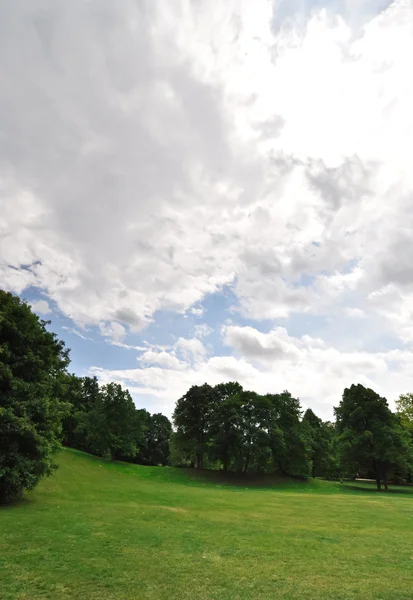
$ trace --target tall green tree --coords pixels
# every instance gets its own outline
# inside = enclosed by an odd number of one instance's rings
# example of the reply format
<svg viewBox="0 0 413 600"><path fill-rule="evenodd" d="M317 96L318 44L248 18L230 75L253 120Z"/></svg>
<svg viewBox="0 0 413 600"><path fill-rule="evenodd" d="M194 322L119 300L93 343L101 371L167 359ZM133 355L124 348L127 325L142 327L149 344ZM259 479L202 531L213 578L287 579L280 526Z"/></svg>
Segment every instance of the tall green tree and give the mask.
<svg viewBox="0 0 413 600"><path fill-rule="evenodd" d="M134 460L139 464L149 464L148 459L148 451L147 444L148 438L147 434L151 418L151 414L145 409L138 409L135 411L134 430L134 437L137 453Z"/></svg>
<svg viewBox="0 0 413 600"><path fill-rule="evenodd" d="M167 417L160 413L155 413L149 417L147 428L145 434L145 439L146 461L148 464L165 466L169 463L170 451L170 439L172 431L172 425Z"/></svg>
<svg viewBox="0 0 413 600"><path fill-rule="evenodd" d="M210 456L212 461L219 461L222 465L224 471L226 471L233 465L235 465L237 458L240 454L242 447L243 417L242 410L243 403L239 393L232 395L225 394L224 399L220 400L215 410L211 416L211 423L209 432L210 436Z"/></svg>
<svg viewBox="0 0 413 600"><path fill-rule="evenodd" d="M84 380L76 375L67 373L63 373L60 382L59 397L69 404L70 410L63 420L62 425L63 430L62 439L63 444L70 447L77 447L82 449L82 438L79 439L77 431L79 423L80 413L85 412L84 401Z"/></svg>
<svg viewBox="0 0 413 600"><path fill-rule="evenodd" d="M366 470L374 473L378 490L381 490L382 479L387 490L387 477L390 469L407 470L409 460L409 451L405 435L399 421L391 411L385 398L381 397L374 391L359 384L345 389L339 406L335 408L340 463L344 471L353 476L358 470Z"/></svg>
<svg viewBox="0 0 413 600"><path fill-rule="evenodd" d="M270 432L272 420L272 408L271 401L266 397L258 395L255 392L243 391L240 396L242 402L241 411L242 420L241 441L241 450L242 470L246 473L250 469L257 471L261 471L266 469L269 463L271 456L271 436Z"/></svg>
<svg viewBox="0 0 413 600"><path fill-rule="evenodd" d="M404 427L413 434L413 393L407 393L399 396L398 400L396 400L396 411Z"/></svg>
<svg viewBox="0 0 413 600"><path fill-rule="evenodd" d="M333 439L334 431L331 425L323 422L310 408L305 413L302 421L308 445L309 458L311 461L312 477L321 476L331 476L336 470L336 464L333 447Z"/></svg>
<svg viewBox="0 0 413 600"><path fill-rule="evenodd" d="M67 409L58 396L62 375L69 363L68 352L54 334L49 332L46 327L48 323L38 318L31 310L27 303L9 293L0 290L0 502L8 502L20 496L25 489L33 489L41 477L49 475L56 466L52 458L53 454L59 447L59 440L61 433L61 421Z"/></svg>
<svg viewBox="0 0 413 600"><path fill-rule="evenodd" d="M173 416L173 420L176 428L176 432L174 438L175 444L185 456L199 468L203 468L204 464L204 459L207 452L210 439L210 429L212 416L217 406L218 400L217 392L208 383L201 386L192 386L184 396L178 400L176 406Z"/></svg>
<svg viewBox="0 0 413 600"><path fill-rule="evenodd" d="M305 430L301 422L301 407L299 399L293 397L287 390L280 394L269 394L266 396L270 401L272 405L272 449L274 466L281 474L294 476L307 477L311 471L311 462L310 462Z"/></svg>
<svg viewBox="0 0 413 600"><path fill-rule="evenodd" d="M406 394L402 394L396 402L396 413L402 426L405 430L408 436L410 451L410 462L408 470L407 480L411 483L413 479L413 461L412 457L413 453L413 393L408 393Z"/></svg>
<svg viewBox="0 0 413 600"><path fill-rule="evenodd" d="M113 461L117 458L134 457L137 452L135 440L136 409L128 390L124 390L120 384L110 383L101 387L103 415L106 423L107 439L107 449Z"/></svg>

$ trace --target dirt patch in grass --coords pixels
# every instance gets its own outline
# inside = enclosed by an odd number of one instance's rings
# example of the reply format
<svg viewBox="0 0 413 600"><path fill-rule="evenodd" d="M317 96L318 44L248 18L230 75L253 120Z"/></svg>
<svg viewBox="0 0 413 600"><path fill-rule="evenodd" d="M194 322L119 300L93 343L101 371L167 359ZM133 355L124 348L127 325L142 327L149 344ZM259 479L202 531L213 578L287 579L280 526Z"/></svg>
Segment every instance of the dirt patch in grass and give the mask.
<svg viewBox="0 0 413 600"><path fill-rule="evenodd" d="M189 512L185 509L179 507L165 506L160 506L156 507L159 508L170 511L170 512L179 513L185 513Z"/></svg>

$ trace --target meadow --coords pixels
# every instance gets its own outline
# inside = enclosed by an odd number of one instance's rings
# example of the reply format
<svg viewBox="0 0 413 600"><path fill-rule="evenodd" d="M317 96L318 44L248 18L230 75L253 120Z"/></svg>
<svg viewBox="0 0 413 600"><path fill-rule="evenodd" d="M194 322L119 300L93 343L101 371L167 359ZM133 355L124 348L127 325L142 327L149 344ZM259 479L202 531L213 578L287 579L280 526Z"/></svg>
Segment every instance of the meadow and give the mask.
<svg viewBox="0 0 413 600"><path fill-rule="evenodd" d="M413 593L413 488L393 488L388 492L377 493L373 485L331 482L319 480L225 480L218 478L207 478L185 470L108 462L81 452L65 449L58 456L59 470L13 506L0 508L0 597L4 600L127 600L241 600L245 599L332 600L411 600Z"/></svg>

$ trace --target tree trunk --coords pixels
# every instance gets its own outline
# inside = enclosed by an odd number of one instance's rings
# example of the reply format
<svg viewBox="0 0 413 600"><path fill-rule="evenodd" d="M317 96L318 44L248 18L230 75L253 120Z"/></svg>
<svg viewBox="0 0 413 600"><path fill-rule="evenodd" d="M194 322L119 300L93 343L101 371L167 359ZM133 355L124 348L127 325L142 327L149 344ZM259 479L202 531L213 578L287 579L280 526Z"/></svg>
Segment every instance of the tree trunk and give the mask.
<svg viewBox="0 0 413 600"><path fill-rule="evenodd" d="M384 472L383 475L383 479L385 490L388 490L387 477L386 472Z"/></svg>
<svg viewBox="0 0 413 600"><path fill-rule="evenodd" d="M250 457L250 452L248 452L246 459L245 465L244 468L244 473L247 473L249 465Z"/></svg>
<svg viewBox="0 0 413 600"><path fill-rule="evenodd" d="M381 481L380 470L378 462L374 458L374 467L376 479L377 491L381 491Z"/></svg>
<svg viewBox="0 0 413 600"><path fill-rule="evenodd" d="M380 474L378 473L376 473L376 479L377 491L381 491L382 487L381 489L381 481Z"/></svg>
<svg viewBox="0 0 413 600"><path fill-rule="evenodd" d="M201 453L197 453L196 457L197 469L202 469L203 467L203 454Z"/></svg>

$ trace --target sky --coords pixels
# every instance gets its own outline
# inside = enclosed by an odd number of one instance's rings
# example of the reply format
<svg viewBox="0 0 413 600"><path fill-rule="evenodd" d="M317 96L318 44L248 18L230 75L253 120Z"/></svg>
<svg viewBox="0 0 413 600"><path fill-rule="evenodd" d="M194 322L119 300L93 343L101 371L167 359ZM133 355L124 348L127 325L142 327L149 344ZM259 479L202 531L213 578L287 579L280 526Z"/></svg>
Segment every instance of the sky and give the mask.
<svg viewBox="0 0 413 600"><path fill-rule="evenodd" d="M51 321L50 327L71 349L71 370L80 375L96 375L102 383L117 381L129 389L137 406L171 415L176 400L192 385L235 380L259 393L289 391L324 419L331 419L345 387L358 382L373 388L392 403L402 393L413 391L413 35L413 0L386 0L122 0L2 0L0 10L0 286L26 299L40 317Z"/></svg>

